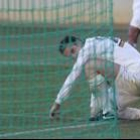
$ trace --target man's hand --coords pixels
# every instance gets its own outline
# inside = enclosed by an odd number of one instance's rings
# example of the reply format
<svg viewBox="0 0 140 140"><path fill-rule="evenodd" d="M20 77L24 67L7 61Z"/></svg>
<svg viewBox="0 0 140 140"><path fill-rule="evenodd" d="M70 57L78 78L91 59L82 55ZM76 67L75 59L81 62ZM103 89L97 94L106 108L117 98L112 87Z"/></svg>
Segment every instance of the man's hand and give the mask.
<svg viewBox="0 0 140 140"><path fill-rule="evenodd" d="M52 107L51 108L50 113L50 117L51 119L58 118L60 113L60 104L54 103Z"/></svg>

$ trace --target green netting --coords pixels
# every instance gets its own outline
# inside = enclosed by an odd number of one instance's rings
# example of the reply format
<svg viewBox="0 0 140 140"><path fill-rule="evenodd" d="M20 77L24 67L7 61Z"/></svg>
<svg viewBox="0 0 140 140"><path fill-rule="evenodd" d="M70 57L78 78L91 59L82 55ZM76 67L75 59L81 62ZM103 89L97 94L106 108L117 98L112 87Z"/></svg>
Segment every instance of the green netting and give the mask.
<svg viewBox="0 0 140 140"><path fill-rule="evenodd" d="M105 36L113 36L113 0L0 0L0 59L0 86L1 84L0 93L0 138L77 138L119 138L119 132L117 118L109 121L89 122L90 112L89 106L90 102L90 95L87 82L86 82L84 73L78 82L77 81L70 97L62 106L61 111L61 115L59 120L49 120L49 114L50 108L54 101L66 77L69 73L73 65L73 61L60 55L58 51L58 42L66 35L77 35L84 39L88 37L98 36L96 35ZM113 70L113 65L111 65L111 66Z"/></svg>

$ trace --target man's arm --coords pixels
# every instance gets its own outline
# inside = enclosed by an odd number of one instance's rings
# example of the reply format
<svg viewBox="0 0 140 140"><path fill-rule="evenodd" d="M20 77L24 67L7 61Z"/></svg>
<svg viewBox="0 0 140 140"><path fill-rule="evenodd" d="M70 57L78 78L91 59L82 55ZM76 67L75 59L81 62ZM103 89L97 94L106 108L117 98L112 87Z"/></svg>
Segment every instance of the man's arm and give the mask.
<svg viewBox="0 0 140 140"><path fill-rule="evenodd" d="M86 55L86 52L85 54L84 49L82 49L79 54L78 58L71 72L67 78L59 93L58 94L54 104L51 109L51 113L50 111L51 116L56 116L54 115L56 111L57 113L60 108L61 103L67 99L70 95L70 90L72 89L73 85L76 80L80 75L82 71L82 69L84 65L88 59L88 55Z"/></svg>
<svg viewBox="0 0 140 140"><path fill-rule="evenodd" d="M140 34L140 15L139 17L140 13L140 0L133 0L133 15L132 20L131 20L129 29L128 40L131 45L135 47L137 47L138 38Z"/></svg>

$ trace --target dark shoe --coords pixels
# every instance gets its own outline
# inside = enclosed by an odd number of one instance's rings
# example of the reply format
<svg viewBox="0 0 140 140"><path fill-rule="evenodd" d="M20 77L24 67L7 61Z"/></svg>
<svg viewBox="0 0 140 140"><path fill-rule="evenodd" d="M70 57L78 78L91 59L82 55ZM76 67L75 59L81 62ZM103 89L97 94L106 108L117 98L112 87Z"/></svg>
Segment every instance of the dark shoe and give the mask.
<svg viewBox="0 0 140 140"><path fill-rule="evenodd" d="M100 113L95 117L93 117L89 118L89 121L99 121L103 120L102 113Z"/></svg>
<svg viewBox="0 0 140 140"><path fill-rule="evenodd" d="M93 122L94 121L98 121L103 120L102 117L93 117L89 118L89 121Z"/></svg>

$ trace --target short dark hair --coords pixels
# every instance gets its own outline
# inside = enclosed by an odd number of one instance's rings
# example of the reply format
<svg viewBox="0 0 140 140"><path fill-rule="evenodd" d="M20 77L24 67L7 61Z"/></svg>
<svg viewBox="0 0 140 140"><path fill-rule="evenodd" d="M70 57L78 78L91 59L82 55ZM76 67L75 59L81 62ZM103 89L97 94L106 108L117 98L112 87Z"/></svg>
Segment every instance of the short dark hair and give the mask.
<svg viewBox="0 0 140 140"><path fill-rule="evenodd" d="M79 38L75 36L66 36L60 41L59 50L63 55L65 49L68 43L69 44L70 43L77 44L77 43L79 40L82 44L83 41Z"/></svg>

